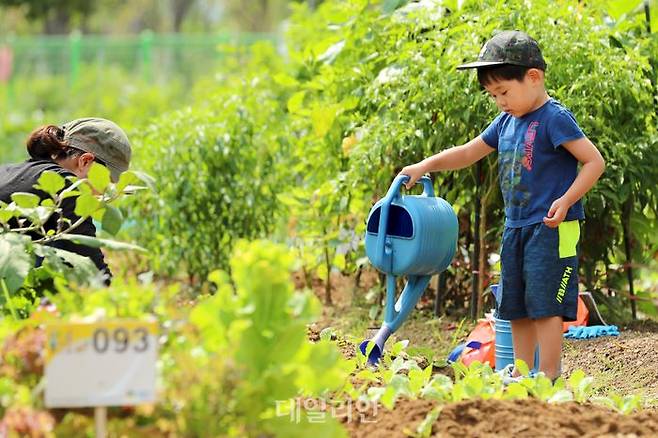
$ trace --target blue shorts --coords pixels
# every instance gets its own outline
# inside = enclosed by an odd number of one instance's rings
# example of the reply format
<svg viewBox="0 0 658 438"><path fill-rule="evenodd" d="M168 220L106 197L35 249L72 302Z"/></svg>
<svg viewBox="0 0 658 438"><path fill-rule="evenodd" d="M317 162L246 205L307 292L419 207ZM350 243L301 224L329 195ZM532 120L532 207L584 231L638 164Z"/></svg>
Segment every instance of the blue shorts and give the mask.
<svg viewBox="0 0 658 438"><path fill-rule="evenodd" d="M526 318L535 319L562 315L564 321L575 321L577 314L578 282L578 243L580 235L580 223L576 220L561 223L558 228L551 228L542 223L534 224L518 228L506 227L503 234L501 254L501 299L498 309L498 318L508 320Z"/></svg>

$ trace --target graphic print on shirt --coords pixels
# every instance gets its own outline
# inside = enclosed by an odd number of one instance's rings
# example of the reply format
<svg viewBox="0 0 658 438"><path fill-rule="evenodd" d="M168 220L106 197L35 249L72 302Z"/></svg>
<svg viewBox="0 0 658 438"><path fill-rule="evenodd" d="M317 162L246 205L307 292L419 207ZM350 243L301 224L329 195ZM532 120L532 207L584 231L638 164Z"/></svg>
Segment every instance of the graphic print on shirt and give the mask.
<svg viewBox="0 0 658 438"><path fill-rule="evenodd" d="M508 218L515 219L523 217L523 211L530 203L531 193L529 187L523 183L522 176L524 170L532 172L533 160L534 144L539 124L537 121L532 121L528 126L522 143L518 141L499 151L500 184L504 199Z"/></svg>
<svg viewBox="0 0 658 438"><path fill-rule="evenodd" d="M522 160L522 164L525 169L532 172L533 158L534 143L536 136L536 129L539 124L539 121L532 121L529 125L525 135L524 152L524 156Z"/></svg>

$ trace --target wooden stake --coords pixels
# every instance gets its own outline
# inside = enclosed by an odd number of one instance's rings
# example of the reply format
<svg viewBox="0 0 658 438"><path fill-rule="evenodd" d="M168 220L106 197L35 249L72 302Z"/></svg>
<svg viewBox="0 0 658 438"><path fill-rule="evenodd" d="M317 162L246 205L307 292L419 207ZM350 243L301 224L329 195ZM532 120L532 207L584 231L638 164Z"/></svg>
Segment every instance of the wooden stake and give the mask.
<svg viewBox="0 0 658 438"><path fill-rule="evenodd" d="M96 438L107 438L107 408L104 406L100 407L94 407L95 430L95 434Z"/></svg>

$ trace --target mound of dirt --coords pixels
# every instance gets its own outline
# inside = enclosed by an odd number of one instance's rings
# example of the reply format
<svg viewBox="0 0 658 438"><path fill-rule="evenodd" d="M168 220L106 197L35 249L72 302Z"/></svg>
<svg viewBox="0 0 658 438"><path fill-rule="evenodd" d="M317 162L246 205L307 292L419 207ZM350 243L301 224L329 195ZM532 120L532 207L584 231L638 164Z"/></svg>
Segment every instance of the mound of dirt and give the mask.
<svg viewBox="0 0 658 438"><path fill-rule="evenodd" d="M499 400L472 400L445 405L432 428L432 436L439 437L557 437L608 437L631 436L658 436L658 411L645 411L633 415L625 416L602 407L593 405L583 405L575 403L548 404L535 399L509 401ZM391 412L380 407L375 416L364 420L360 419L344 420L344 424L351 437L364 438L405 437L416 432L417 427L437 404L427 400L400 400Z"/></svg>
<svg viewBox="0 0 658 438"><path fill-rule="evenodd" d="M346 340L344 336L338 336L336 333L332 333L331 338L337 345L342 354L346 359L350 359L356 356L356 346L352 343ZM320 340L320 336L321 330L317 324L314 323L307 326L307 338L312 342L317 342Z"/></svg>
<svg viewBox="0 0 658 438"><path fill-rule="evenodd" d="M535 399L509 401L497 400L473 400L445 406L433 428L434 436L511 437L604 437L629 436L656 436L658 432L658 412L646 411L633 415L625 416L596 405L586 405L574 403L548 404Z"/></svg>
<svg viewBox="0 0 658 438"><path fill-rule="evenodd" d="M641 330L637 329L622 331L619 337L604 337L587 340L570 340L565 343L565 351L563 365L563 373L568 376L574 370L581 369L587 374L593 376L599 392L603 394L614 391L624 395L638 393L649 399L658 399L658 368L655 364L655 355L658 350L658 334L652 330Z"/></svg>

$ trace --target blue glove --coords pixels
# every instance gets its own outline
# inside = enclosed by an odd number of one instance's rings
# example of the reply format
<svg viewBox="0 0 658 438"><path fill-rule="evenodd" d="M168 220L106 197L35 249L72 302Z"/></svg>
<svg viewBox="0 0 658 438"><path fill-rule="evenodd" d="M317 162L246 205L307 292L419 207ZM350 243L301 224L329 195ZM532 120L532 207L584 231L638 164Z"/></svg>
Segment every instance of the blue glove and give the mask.
<svg viewBox="0 0 658 438"><path fill-rule="evenodd" d="M614 325L602 326L604 325L597 325L595 326L570 326L568 330L564 335L565 338L580 339L586 339L598 337L603 336L618 336L619 334L618 327Z"/></svg>

